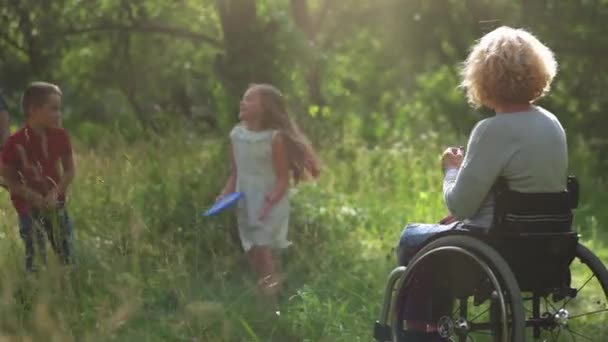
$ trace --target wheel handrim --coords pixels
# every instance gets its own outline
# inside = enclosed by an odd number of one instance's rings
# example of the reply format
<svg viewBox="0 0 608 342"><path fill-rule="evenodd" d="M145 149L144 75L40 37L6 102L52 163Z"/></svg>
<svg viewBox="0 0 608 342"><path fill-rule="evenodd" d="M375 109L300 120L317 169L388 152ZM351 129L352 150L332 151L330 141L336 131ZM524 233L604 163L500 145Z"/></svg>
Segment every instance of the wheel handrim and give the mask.
<svg viewBox="0 0 608 342"><path fill-rule="evenodd" d="M499 333L500 341L507 342L509 338L509 334L504 332L508 332L509 328L507 310L508 302L501 284L492 268L482 259L473 253L463 248L455 246L443 246L428 251L413 261L404 274L401 284L401 289L407 289L413 279L413 271L415 267L429 258L439 253L454 252L459 253L474 261L487 277L494 289L495 300L498 304L499 310ZM492 322L482 323L475 323L476 317L469 319L466 317L441 317L437 323L438 332L442 337L451 339L458 338L466 340L473 338L474 334L479 334L484 330L496 325ZM397 341L403 328L403 320L400 319L402 309L398 309L399 313L394 315L392 324L394 340ZM479 316L484 314L484 312L476 314ZM464 305L469 305L467 300Z"/></svg>

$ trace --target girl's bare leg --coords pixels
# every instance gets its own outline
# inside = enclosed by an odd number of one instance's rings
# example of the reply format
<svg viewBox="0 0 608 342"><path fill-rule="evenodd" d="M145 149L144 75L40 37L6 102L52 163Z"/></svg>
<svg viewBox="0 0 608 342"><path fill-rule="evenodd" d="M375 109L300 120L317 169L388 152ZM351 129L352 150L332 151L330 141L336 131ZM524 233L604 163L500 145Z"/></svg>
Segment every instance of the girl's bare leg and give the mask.
<svg viewBox="0 0 608 342"><path fill-rule="evenodd" d="M277 297L280 290L280 281L275 269L275 262L270 247L264 246L254 246L248 253L249 260L258 276L258 286L262 294L270 300L272 304L276 306L277 302Z"/></svg>

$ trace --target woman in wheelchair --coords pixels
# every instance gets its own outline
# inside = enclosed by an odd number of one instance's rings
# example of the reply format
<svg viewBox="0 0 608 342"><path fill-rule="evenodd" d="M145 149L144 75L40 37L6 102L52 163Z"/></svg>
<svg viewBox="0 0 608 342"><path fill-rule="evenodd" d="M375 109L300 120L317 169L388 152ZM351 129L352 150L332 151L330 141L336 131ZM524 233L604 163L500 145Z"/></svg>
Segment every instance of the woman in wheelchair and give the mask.
<svg viewBox="0 0 608 342"><path fill-rule="evenodd" d="M550 324L549 320L541 322L538 303L550 278L564 287L565 292L556 294L563 297L570 294L568 266L577 252L576 235L571 232L573 192L567 193L568 152L564 129L555 115L534 103L548 92L558 66L551 50L530 33L520 29L501 27L483 36L473 47L463 66L461 86L465 89L469 103L475 107L486 106L496 114L477 123L470 136L465 154L463 148L448 148L443 152L442 165L444 170L443 193L447 210L458 220L449 224L408 224L403 231L397 249L399 266L389 277L383 311L375 333L377 340L410 341L448 341L458 337L460 341L468 341L478 331L484 331L498 341L523 341L525 324L520 288L521 277L512 275L531 261L504 257L505 253L527 255L539 260L548 255L551 273L529 278L547 280L528 285L536 297L532 310L538 323L534 328L534 337L540 336L539 329ZM489 301L487 311L474 311L478 317L486 317L484 323L477 323L476 319L467 319L469 297L474 305ZM512 240L515 233L520 238L522 233L529 233L525 243L521 239ZM540 248L539 241L552 241L546 249ZM503 183L501 192L497 186L500 179ZM456 299L461 304L454 313ZM552 317L564 312L556 310ZM600 275L608 283L608 276Z"/></svg>
<svg viewBox="0 0 608 342"><path fill-rule="evenodd" d="M399 246L399 261L405 264L414 249L430 235L465 225L487 229L491 226L493 218L493 199L490 191L500 176L505 177L510 189L522 192L562 192L566 186L568 159L565 132L556 116L533 103L546 93L556 72L557 64L551 51L528 32L502 27L484 36L472 50L464 65L462 86L466 89L469 102L476 107L486 106L494 110L496 115L481 121L475 126L470 136L465 156L461 148L449 148L443 153L442 164L444 171L443 191L446 206L452 215L461 219L459 223L448 225L410 224L404 229Z"/></svg>

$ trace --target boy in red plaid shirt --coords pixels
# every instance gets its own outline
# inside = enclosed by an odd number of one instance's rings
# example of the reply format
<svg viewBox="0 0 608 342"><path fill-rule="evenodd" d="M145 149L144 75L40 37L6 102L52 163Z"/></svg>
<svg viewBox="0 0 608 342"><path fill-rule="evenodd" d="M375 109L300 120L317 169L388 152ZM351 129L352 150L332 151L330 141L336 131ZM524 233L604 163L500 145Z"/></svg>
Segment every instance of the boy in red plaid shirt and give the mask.
<svg viewBox="0 0 608 342"><path fill-rule="evenodd" d="M28 271L35 271L34 259L37 253L45 261L45 233L51 242L51 246L63 264L69 264L71 253L71 239L72 227L65 206L65 194L74 177L74 164L70 140L66 131L58 127L62 94L60 89L55 85L43 82L34 82L28 86L23 95L22 105L26 120L25 126L9 137L2 148L0 172L10 192L12 202L19 216L19 231L25 245L25 266Z"/></svg>

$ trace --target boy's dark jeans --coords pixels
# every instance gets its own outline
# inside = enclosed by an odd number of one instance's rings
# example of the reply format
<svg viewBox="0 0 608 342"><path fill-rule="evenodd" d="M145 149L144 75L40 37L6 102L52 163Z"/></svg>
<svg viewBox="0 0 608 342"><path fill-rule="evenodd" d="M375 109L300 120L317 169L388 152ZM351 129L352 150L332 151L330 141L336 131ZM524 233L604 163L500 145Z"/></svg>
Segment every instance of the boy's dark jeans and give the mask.
<svg viewBox="0 0 608 342"><path fill-rule="evenodd" d="M25 248L25 265L26 271L30 272L35 271L34 261L37 255L46 264L46 252L45 233L48 238L54 251L58 256L61 263L65 265L70 263L72 244L72 225L67 212L67 208L63 207L49 210L33 210L26 214L19 214L19 233L24 242Z"/></svg>

